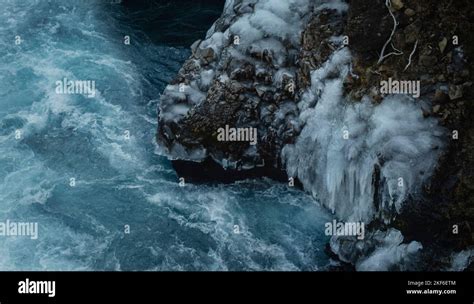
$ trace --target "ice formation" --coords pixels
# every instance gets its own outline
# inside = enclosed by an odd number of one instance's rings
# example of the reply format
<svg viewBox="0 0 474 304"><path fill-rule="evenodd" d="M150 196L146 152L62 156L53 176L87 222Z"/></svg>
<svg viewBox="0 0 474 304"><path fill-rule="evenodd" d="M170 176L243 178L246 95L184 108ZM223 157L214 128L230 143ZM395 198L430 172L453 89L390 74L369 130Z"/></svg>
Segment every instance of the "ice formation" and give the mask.
<svg viewBox="0 0 474 304"><path fill-rule="evenodd" d="M351 56L348 49L342 48L333 53L329 60L311 74L311 85L298 105L300 109L299 123L305 126L294 144L286 145L282 151L282 159L286 166L289 176L297 177L319 202L328 208L339 218L346 221L358 221L369 223L376 218L389 222L397 214L408 197L419 195L423 184L432 174L443 146L441 138L444 132L435 119L422 117L421 103L406 95L391 95L386 97L380 105L374 105L366 95L361 102L354 102L346 99L343 94L343 81L350 71ZM406 269L410 260L414 258L423 246L418 242L403 243L403 235L396 228L385 231L378 231L365 242L353 239L348 241L337 237L331 239L331 248L341 259L354 264L358 270L379 270ZM363 252L360 256L354 254L354 250Z"/></svg>
<svg viewBox="0 0 474 304"><path fill-rule="evenodd" d="M374 106L367 97L361 102L350 102L343 97L343 80L350 68L350 52L344 48L334 53L330 59L320 68L312 72L312 85L299 104L301 110L300 119L304 127L295 144L286 146L282 152L282 158L286 164L289 175L300 179L306 190L310 191L319 201L342 219L369 222L376 216L387 217L400 210L403 202L411 195L417 195L421 186L431 174L436 165L439 153L443 145L441 139L443 131L434 119L424 118L420 107L420 103L404 95L393 95L386 97L380 105Z"/></svg>

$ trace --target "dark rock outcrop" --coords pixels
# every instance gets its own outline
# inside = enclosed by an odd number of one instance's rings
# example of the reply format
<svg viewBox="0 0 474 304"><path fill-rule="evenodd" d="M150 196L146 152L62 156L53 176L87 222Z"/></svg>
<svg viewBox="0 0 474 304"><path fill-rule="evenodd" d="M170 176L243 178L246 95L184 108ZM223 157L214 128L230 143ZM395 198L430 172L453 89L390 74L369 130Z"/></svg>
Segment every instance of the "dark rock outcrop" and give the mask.
<svg viewBox="0 0 474 304"><path fill-rule="evenodd" d="M283 146L293 141L301 129L296 118L300 113L296 105L301 93L310 83L310 72L323 63L335 48L329 38L342 33L344 21L335 10L323 9L313 14L314 7L308 3L307 7L297 9L290 15L298 20L300 25L292 24L290 19L286 26L292 28L294 37L280 36L279 32L269 34L262 29L262 37L257 41L253 41L245 35L238 35L242 29L231 26L255 11L254 5L246 5L247 1L235 1L233 8L228 8L210 31L204 41L196 41L191 47L193 54L185 63L175 79L165 91L161 99L159 128L157 138L168 156L185 161L194 161L193 168L213 160L231 174L243 177L253 176L249 170L260 168L271 176L280 179L285 172L281 165L280 153ZM217 130L226 125L238 128L257 128L258 142L254 147L247 142L218 142L217 137ZM260 31L259 24L248 24L249 29ZM178 168L180 174L185 175L188 170L181 170L181 164ZM223 174L217 174L215 178L220 178ZM207 171L201 166L201 171Z"/></svg>

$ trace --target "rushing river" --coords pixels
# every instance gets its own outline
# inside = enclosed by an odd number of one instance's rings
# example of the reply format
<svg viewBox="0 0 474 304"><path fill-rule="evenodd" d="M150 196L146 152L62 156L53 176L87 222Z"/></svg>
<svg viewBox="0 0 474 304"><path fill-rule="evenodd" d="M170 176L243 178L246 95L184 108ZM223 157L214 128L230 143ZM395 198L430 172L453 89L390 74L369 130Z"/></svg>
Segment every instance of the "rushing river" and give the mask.
<svg viewBox="0 0 474 304"><path fill-rule="evenodd" d="M12 221L38 223L38 238L0 236L0 270L318 270L328 265L329 259L323 249L329 238L324 235L324 224L330 217L308 194L268 179L248 180L230 184L187 184L182 188L169 161L158 155L154 138L157 126L157 107L161 92L190 54L189 44L202 37L221 11L223 4L194 2L166 1L145 5L113 4L108 1L66 1L0 0L0 222ZM56 94L56 82L65 79L95 81L96 93L92 98L79 94ZM130 45L126 45L124 36L130 36Z"/></svg>

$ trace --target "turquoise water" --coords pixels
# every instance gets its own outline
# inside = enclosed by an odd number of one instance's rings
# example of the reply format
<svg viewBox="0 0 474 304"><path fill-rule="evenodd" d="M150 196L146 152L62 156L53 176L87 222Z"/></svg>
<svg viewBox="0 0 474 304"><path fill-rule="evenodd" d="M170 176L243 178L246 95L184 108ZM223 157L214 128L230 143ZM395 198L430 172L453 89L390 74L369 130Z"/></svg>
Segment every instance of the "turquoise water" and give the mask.
<svg viewBox="0 0 474 304"><path fill-rule="evenodd" d="M189 55L188 44L192 32L199 39L209 26L205 18L198 21L207 24L187 26L186 36L172 31L184 30L178 27L164 27L162 35L155 36L159 29L141 31L140 26L157 15L179 25L182 15L164 14L159 4L143 12L135 7L133 13L124 6L97 1L24 1L0 0L0 112L0 220L38 222L40 236L36 241L25 237L0 237L0 270L318 270L330 262L323 249L328 240L324 233L324 224L330 217L311 198L302 192L267 179L249 180L226 185L208 184L179 186L177 177L168 160L158 155L154 138L157 126L157 106L161 92ZM64 78L95 81L97 93L93 99L78 95L60 95L55 93L55 82ZM217 13L214 3L212 7L198 6L185 8L187 16ZM132 37L130 46L123 43L124 34ZM15 44L15 36L20 36L21 44Z"/></svg>

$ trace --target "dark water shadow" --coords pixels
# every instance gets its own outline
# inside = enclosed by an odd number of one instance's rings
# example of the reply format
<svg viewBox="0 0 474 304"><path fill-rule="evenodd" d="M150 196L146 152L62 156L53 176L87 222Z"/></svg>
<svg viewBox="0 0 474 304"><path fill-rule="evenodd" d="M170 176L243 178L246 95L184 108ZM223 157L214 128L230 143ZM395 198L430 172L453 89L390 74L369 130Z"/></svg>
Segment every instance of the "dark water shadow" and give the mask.
<svg viewBox="0 0 474 304"><path fill-rule="evenodd" d="M224 6L225 0L181 0L177 1L163 0L123 0L121 4L124 11L124 16L131 26L145 33L155 44L164 44L174 46L180 46L189 47L197 38L204 38L207 31L221 14Z"/></svg>

